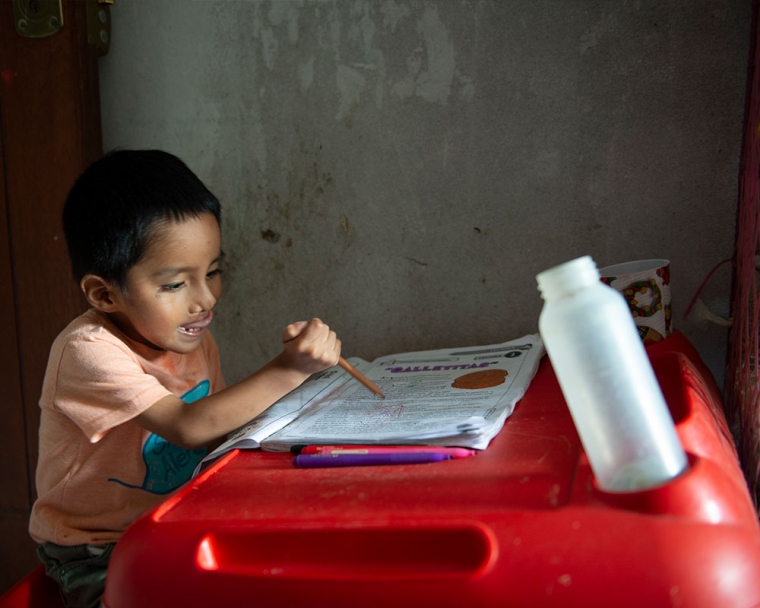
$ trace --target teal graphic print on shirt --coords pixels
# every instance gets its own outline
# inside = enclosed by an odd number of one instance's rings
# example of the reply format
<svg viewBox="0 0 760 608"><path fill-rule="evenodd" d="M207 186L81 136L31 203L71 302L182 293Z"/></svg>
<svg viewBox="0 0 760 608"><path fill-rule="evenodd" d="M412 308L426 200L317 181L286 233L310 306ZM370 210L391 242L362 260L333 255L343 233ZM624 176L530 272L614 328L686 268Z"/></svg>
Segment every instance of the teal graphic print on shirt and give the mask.
<svg viewBox="0 0 760 608"><path fill-rule="evenodd" d="M206 454L206 449L186 450L174 445L157 435L151 433L142 448L142 455L146 470L146 474L141 486L135 486L114 478L107 479L128 487L137 488L156 494L166 494L172 491L190 479L195 468ZM210 389L210 384L208 380L204 380L181 397L184 402L191 403L208 396Z"/></svg>

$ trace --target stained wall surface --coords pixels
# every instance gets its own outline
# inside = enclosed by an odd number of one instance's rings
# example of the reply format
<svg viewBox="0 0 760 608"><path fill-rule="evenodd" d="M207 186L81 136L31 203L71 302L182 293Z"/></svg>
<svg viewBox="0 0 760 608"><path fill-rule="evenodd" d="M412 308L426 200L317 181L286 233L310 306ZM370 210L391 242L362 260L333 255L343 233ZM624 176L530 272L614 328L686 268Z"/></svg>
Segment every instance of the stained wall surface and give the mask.
<svg viewBox="0 0 760 608"><path fill-rule="evenodd" d="M219 197L224 207L225 291L213 324L229 382L239 380L279 352L281 331L288 322L318 316L337 329L345 355L370 359L397 351L493 343L535 332L542 303L534 277L539 271L589 253L599 265L660 256L671 260L674 324L692 340L722 383L727 330L698 317L684 320L683 312L712 267L732 255L750 27L750 3L742 0L572 0L202 0L128 0L114 5L111 51L100 60L104 148L161 148L181 156ZM731 270L724 264L702 290L702 300L719 316L728 317Z"/></svg>

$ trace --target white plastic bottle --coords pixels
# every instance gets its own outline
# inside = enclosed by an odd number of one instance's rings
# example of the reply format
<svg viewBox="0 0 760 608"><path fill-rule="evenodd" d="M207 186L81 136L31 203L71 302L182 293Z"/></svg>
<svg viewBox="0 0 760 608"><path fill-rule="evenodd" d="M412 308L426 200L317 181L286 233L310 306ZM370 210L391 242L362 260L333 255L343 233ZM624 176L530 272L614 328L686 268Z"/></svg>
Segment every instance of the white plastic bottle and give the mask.
<svg viewBox="0 0 760 608"><path fill-rule="evenodd" d="M670 414L628 307L622 295L602 282L592 257L585 256L542 272L536 278L545 303L539 319L539 331L599 486L607 492L629 492L647 489L667 482L685 470L688 464Z"/></svg>

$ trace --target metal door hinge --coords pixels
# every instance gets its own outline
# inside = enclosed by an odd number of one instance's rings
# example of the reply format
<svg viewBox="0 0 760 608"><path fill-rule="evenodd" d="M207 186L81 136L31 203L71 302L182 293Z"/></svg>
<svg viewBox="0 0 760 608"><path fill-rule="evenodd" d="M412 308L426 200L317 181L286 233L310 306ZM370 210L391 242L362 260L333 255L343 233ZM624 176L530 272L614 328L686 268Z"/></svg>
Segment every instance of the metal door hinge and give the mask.
<svg viewBox="0 0 760 608"><path fill-rule="evenodd" d="M62 0L13 0L14 20L16 30L19 35L29 38L42 38L50 36L61 30L63 26L63 19Z"/></svg>
<svg viewBox="0 0 760 608"><path fill-rule="evenodd" d="M111 32L111 28L110 5L114 4L114 0L86 0L87 4L87 13L88 43L96 46L100 56L107 54L110 48Z"/></svg>

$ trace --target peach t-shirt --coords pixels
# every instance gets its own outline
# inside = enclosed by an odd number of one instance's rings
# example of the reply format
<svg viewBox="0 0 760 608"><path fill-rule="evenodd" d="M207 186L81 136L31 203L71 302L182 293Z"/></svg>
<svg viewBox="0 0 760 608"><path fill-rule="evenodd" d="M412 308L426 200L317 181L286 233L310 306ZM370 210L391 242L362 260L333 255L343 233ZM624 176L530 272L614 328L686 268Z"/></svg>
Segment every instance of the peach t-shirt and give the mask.
<svg viewBox="0 0 760 608"><path fill-rule="evenodd" d="M29 533L38 542L51 541L60 545L101 544L115 541L137 516L160 501L190 478L196 465L205 454L205 449L190 451L175 446L139 426L133 419L169 393L190 403L224 388L217 347L209 331L204 334L201 347L188 355L159 351L129 339L101 312L91 309L73 321L58 337L52 346L40 401L39 459L36 475L38 498L33 507Z"/></svg>

